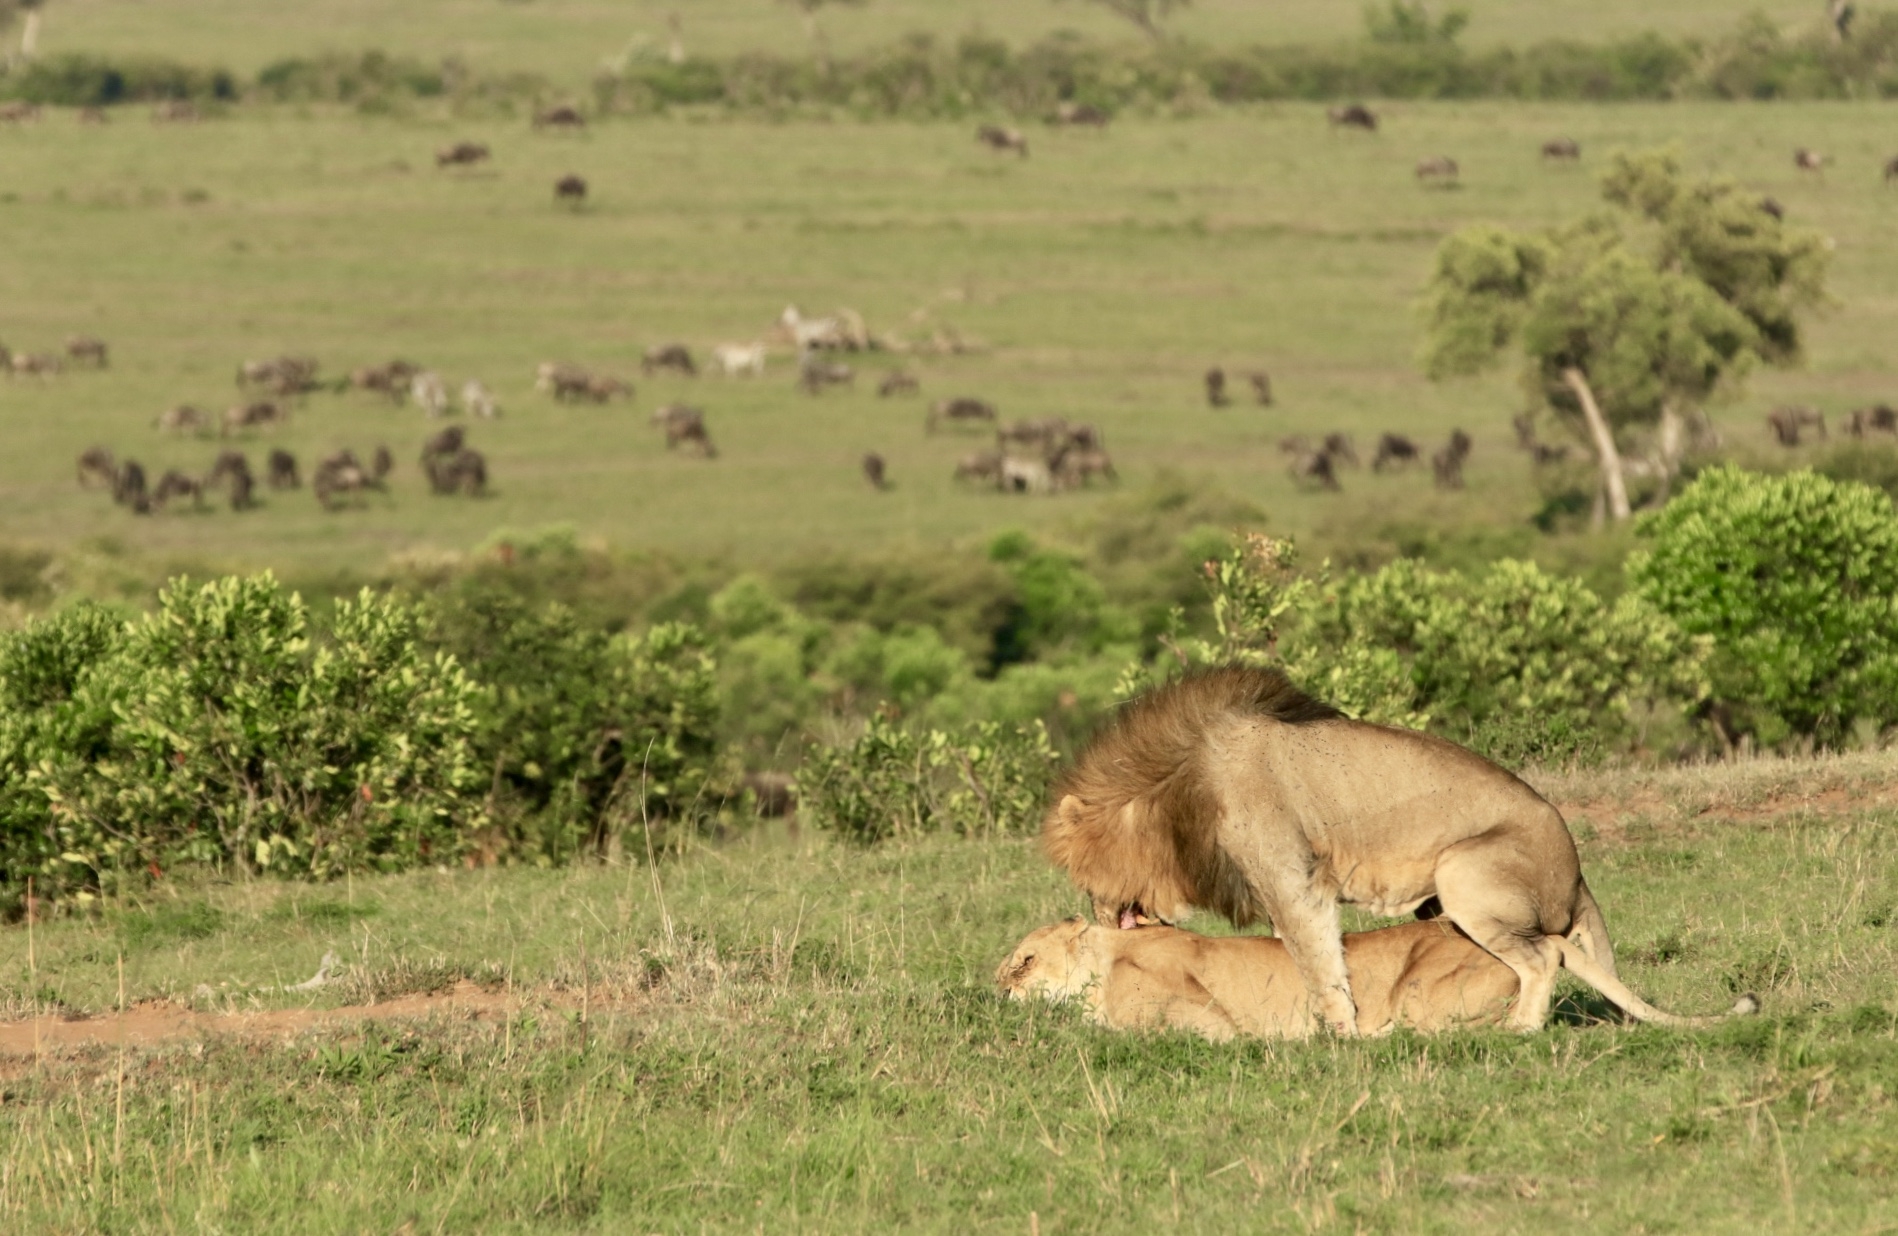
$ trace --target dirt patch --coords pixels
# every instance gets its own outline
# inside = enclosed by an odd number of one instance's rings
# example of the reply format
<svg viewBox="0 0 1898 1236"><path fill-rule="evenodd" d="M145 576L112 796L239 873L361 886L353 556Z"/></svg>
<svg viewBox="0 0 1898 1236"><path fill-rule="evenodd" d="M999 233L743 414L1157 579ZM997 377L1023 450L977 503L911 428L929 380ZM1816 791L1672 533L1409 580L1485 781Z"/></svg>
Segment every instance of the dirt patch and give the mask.
<svg viewBox="0 0 1898 1236"><path fill-rule="evenodd" d="M410 995L370 1005L323 1009L290 1009L227 1013L204 1013L167 1001L146 1002L119 1013L76 1019L49 1017L0 1024L0 1056L29 1057L64 1048L94 1045L145 1047L186 1040L228 1035L263 1040L286 1040L308 1030L378 1021L447 1017L470 1022L498 1021L529 1003L525 999L463 981L440 993ZM579 1007L579 999L558 1002Z"/></svg>
<svg viewBox="0 0 1898 1236"><path fill-rule="evenodd" d="M1898 788L1854 789L1835 786L1827 789L1765 796L1754 801L1672 800L1655 789L1645 787L1625 795L1577 800L1557 800L1554 805L1570 823L1585 820L1606 840L1622 840L1626 825L1639 819L1660 828L1713 824L1757 823L1791 815L1843 816L1850 812L1898 807Z"/></svg>

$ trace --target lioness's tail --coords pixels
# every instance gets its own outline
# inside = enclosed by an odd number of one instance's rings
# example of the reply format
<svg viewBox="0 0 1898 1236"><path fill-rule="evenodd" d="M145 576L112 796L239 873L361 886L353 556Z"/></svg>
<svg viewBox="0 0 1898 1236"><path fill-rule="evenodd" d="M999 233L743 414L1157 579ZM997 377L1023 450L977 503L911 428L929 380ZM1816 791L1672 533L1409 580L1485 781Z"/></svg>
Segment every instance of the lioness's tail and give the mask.
<svg viewBox="0 0 1898 1236"><path fill-rule="evenodd" d="M1564 966L1626 1013L1638 1020L1679 1028L1703 1028L1715 1025L1729 1017L1758 1013L1760 1006L1757 996L1744 994L1729 1013L1715 1016L1691 1017L1668 1013L1645 1002L1628 989L1617 977L1595 962L1576 944L1560 937L1550 936L1560 947Z"/></svg>

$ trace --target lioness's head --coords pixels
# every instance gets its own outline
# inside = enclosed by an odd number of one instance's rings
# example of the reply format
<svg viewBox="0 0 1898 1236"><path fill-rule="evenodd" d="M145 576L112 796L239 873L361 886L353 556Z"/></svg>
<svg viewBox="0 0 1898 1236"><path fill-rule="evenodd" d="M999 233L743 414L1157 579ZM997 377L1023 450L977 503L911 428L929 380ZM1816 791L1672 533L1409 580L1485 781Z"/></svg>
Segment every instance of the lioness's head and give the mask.
<svg viewBox="0 0 1898 1236"><path fill-rule="evenodd" d="M996 973L996 980L1003 993L1014 999L1025 1000L1035 995L1056 1002L1080 994L1098 977L1089 959L1083 955L1081 940L1091 928L1083 917L1074 916L1059 923L1037 929L1022 940Z"/></svg>

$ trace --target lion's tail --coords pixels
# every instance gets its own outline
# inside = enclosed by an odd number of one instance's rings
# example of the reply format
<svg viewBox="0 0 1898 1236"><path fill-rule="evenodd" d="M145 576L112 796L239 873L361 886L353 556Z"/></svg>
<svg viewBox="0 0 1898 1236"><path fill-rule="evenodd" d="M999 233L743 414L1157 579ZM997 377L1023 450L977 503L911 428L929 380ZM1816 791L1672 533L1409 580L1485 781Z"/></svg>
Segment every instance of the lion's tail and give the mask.
<svg viewBox="0 0 1898 1236"><path fill-rule="evenodd" d="M1729 1013L1715 1016L1691 1017L1668 1013L1645 1002L1628 989L1618 978L1592 959L1576 944L1560 937L1550 936L1560 947L1564 966L1626 1013L1637 1020L1686 1029L1711 1027L1730 1017L1757 1013L1761 1007L1757 997L1749 993L1742 996Z"/></svg>

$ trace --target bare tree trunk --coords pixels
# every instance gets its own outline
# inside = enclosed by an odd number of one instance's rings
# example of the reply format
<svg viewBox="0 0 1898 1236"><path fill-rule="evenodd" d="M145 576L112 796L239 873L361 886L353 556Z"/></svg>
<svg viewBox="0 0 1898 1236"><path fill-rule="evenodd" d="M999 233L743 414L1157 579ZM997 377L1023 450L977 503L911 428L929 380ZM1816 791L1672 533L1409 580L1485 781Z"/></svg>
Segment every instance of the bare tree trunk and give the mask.
<svg viewBox="0 0 1898 1236"><path fill-rule="evenodd" d="M1680 469L1680 461L1683 454L1687 427L1685 421L1670 402L1663 405L1658 436L1658 448L1660 471L1660 489L1648 505L1659 507L1670 498L1672 484Z"/></svg>
<svg viewBox="0 0 1898 1236"><path fill-rule="evenodd" d="M1585 420L1594 443L1602 476L1610 516L1618 523L1630 519L1631 512L1621 460L1609 428L1581 371L1572 367L1563 371L1563 380L1580 402Z"/></svg>
<svg viewBox="0 0 1898 1236"><path fill-rule="evenodd" d="M36 54L41 22L41 13L36 7L27 11L21 38L19 54L22 60L31 60Z"/></svg>

